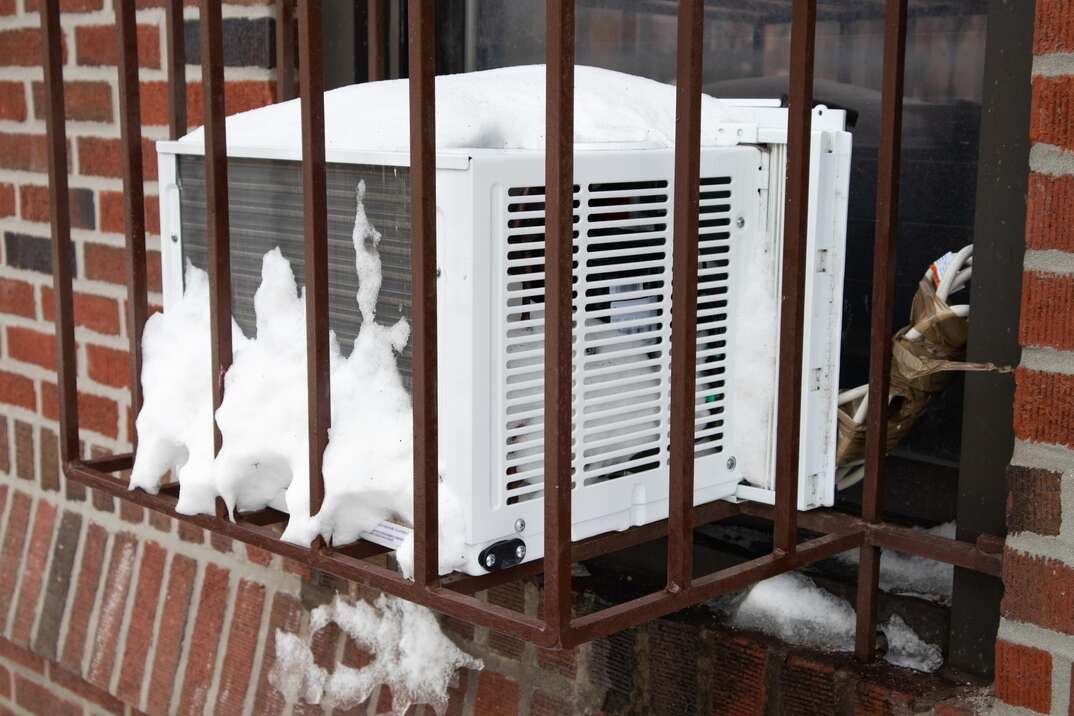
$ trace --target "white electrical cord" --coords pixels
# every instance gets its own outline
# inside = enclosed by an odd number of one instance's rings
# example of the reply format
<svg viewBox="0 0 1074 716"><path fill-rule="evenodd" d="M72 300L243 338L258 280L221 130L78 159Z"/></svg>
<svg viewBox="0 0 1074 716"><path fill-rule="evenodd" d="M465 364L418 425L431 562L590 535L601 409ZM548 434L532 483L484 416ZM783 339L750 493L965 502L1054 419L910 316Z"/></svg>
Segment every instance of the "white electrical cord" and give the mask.
<svg viewBox="0 0 1074 716"><path fill-rule="evenodd" d="M972 258L973 248L972 244L964 247L955 254L948 254L935 264L929 266L924 275L925 279L935 282L933 268L939 263L940 280L936 288L936 296L947 304L950 296L965 287L972 277ZM853 420L856 425L861 425L866 419L868 411L868 383L840 392L838 399L838 405L845 405L861 399L853 416ZM836 468L836 490L844 490L860 482L864 476L865 468L863 459ZM970 308L968 304L949 306L954 315L964 318L968 317ZM905 335L906 340L918 341L923 335L912 326Z"/></svg>

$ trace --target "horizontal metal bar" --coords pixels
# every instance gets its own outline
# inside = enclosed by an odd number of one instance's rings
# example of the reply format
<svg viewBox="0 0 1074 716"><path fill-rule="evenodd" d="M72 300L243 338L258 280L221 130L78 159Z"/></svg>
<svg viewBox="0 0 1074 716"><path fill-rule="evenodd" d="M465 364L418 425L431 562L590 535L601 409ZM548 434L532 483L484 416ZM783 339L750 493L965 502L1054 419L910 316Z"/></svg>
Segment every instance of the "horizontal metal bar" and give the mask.
<svg viewBox="0 0 1074 716"><path fill-rule="evenodd" d="M176 496L169 494L152 495L140 490L129 490L127 481L99 471L82 461L73 461L64 466L67 477L88 486L212 531L261 548L337 576L366 584L373 588L455 617L539 644L550 643L540 620L480 601L472 596L439 588L429 589L421 587L395 571L361 560L365 557L379 554L378 547L315 550L280 540L277 531L238 519L234 521L207 515L186 515L175 512Z"/></svg>
<svg viewBox="0 0 1074 716"><path fill-rule="evenodd" d="M943 537L904 527L883 523L868 525L868 544L950 564L998 577L1002 576L1002 553L982 551L977 544Z"/></svg>
<svg viewBox="0 0 1074 716"><path fill-rule="evenodd" d="M116 472L133 468L134 458L133 453L123 453L112 455L104 456L83 461L83 464L94 469L107 473Z"/></svg>

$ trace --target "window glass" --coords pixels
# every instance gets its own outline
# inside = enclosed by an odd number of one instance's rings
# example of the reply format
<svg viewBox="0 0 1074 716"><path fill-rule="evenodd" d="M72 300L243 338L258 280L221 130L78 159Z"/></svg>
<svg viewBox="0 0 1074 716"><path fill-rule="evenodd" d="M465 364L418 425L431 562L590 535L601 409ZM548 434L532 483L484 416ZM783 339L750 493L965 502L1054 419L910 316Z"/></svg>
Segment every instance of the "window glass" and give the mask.
<svg viewBox="0 0 1074 716"><path fill-rule="evenodd" d="M909 0L903 143L903 164L897 270L896 328L906 323L917 282L932 259L972 241L978 136L986 22L984 0ZM872 248L880 111L884 2L880 0L824 0L818 4L815 101L850 110L854 135L845 297L842 384L845 388L867 381ZM710 0L705 8L704 84L707 92L722 97L785 97L787 89L791 0ZM665 82L674 82L677 2L670 0L577 0L577 62L634 73ZM444 72L544 62L544 3L533 0L465 0L465 29L460 33L466 48ZM957 385L937 400L901 451L944 462L958 460L962 392Z"/></svg>

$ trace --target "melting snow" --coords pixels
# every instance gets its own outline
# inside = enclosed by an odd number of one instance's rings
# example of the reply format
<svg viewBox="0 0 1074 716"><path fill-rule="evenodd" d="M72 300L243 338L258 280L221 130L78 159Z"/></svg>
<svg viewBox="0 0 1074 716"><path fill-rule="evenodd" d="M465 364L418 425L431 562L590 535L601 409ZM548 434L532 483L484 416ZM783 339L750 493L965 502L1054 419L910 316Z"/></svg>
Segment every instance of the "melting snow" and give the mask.
<svg viewBox="0 0 1074 716"><path fill-rule="evenodd" d="M829 651L849 651L853 649L855 637L855 610L848 602L824 590L802 574L790 572L763 581L751 587L737 603L723 607L729 614L729 623L736 627L764 632L792 644ZM885 658L890 663L927 672L935 671L943 664L942 653L938 647L924 642L898 615L879 626L889 644Z"/></svg>
<svg viewBox="0 0 1074 716"><path fill-rule="evenodd" d="M950 599L952 591L953 569L952 565L916 556L884 549L881 556L880 573L880 588L888 593L922 596L937 601L945 602ZM956 531L955 522L948 522L926 530L924 533L954 539ZM848 564L858 564L859 550L853 550L838 555L837 559Z"/></svg>
<svg viewBox="0 0 1074 716"><path fill-rule="evenodd" d="M361 648L372 655L372 662L358 669L339 664L330 672L315 663L309 644L293 634L276 631L276 661L269 681L291 702L301 701L339 709L347 709L368 700L379 683L391 689L393 714L404 714L412 704L429 703L438 714L443 714L448 704L448 690L460 668L482 669L482 662L469 656L443 635L435 618L428 609L405 601L382 595L371 605L362 601L351 605L338 596L332 604L319 607L311 613L311 635L334 622Z"/></svg>

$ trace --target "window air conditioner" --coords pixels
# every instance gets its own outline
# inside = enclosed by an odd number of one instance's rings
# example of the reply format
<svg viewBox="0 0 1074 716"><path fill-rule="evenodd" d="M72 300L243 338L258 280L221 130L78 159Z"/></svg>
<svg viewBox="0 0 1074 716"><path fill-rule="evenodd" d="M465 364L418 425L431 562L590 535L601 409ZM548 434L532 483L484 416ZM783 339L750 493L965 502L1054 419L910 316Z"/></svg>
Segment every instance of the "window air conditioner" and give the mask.
<svg viewBox="0 0 1074 716"><path fill-rule="evenodd" d="M452 150L437 156L440 465L454 493L464 501L468 572L481 574L480 551L503 540L524 539L527 561L542 556L544 153L518 150ZM668 516L668 479L673 181L673 149L577 145L575 159L575 252L573 540L649 523ZM787 111L771 101L735 101L736 123L719 127L724 142L701 150L695 471L695 505L721 499L773 502L779 292L783 228ZM832 505L844 254L851 136L844 129L844 112L817 107L812 114L812 131L798 508ZM383 280L377 318L385 323L410 314L408 154L343 150L328 136L330 323L347 352L360 324L352 242L355 186L364 179L366 212L382 235ZM228 167L234 316L249 335L254 329L253 301L264 253L277 246L302 278L303 228L300 157L291 148L246 146L229 136ZM207 266L205 165L201 143L161 142L159 148L164 308L181 298L184 262ZM408 380L409 352L400 356L400 370Z"/></svg>

